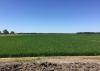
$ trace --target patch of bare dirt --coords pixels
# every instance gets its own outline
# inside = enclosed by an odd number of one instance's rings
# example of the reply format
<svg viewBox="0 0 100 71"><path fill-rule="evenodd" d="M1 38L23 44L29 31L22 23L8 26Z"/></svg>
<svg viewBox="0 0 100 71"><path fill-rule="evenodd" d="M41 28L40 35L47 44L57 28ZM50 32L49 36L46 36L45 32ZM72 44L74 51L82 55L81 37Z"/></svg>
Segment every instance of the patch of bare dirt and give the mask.
<svg viewBox="0 0 100 71"><path fill-rule="evenodd" d="M84 56L75 56L69 57L71 56L67 57L69 56L65 57L42 57L36 58L38 57L34 58L29 57L31 58L24 58L25 59L21 58L17 58L17 59L18 60L18 59L21 60L21 61L17 61L14 59L11 58L9 59L9 57L7 62L7 58L2 58L0 59L1 60L0 63L0 71L100 71L100 56L95 56L97 57L91 56L90 57ZM23 61L22 60L25 60L26 59L26 61ZM9 61L9 60L13 60L11 61L13 62ZM5 60L3 61L2 59L3 59Z"/></svg>
<svg viewBox="0 0 100 71"><path fill-rule="evenodd" d="M0 63L0 71L100 71L100 64L96 63L83 63L79 62L75 63L62 63L64 64L50 63L46 62L40 63L32 63L28 62L30 63L24 62L25 63L17 62L9 62L11 63L7 62L9 63Z"/></svg>

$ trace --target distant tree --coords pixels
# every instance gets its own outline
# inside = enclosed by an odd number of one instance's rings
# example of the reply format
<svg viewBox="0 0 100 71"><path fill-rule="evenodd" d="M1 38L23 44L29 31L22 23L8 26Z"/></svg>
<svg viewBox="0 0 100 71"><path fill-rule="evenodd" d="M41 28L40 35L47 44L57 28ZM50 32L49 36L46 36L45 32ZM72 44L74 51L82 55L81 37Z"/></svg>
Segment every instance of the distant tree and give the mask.
<svg viewBox="0 0 100 71"><path fill-rule="evenodd" d="M1 30L0 33L1 35Z"/></svg>
<svg viewBox="0 0 100 71"><path fill-rule="evenodd" d="M4 35L5 34L9 34L9 32L6 28L5 30L3 30Z"/></svg>
<svg viewBox="0 0 100 71"><path fill-rule="evenodd" d="M15 34L15 32L13 31L11 31L10 34Z"/></svg>
<svg viewBox="0 0 100 71"><path fill-rule="evenodd" d="M97 34L99 33L93 32L77 32L77 34Z"/></svg>

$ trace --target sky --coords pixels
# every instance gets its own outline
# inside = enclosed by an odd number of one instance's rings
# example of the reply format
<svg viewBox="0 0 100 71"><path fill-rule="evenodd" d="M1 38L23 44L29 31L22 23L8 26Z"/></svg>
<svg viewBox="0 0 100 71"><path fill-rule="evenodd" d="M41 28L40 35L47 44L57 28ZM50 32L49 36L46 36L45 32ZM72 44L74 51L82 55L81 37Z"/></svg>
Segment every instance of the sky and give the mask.
<svg viewBox="0 0 100 71"><path fill-rule="evenodd" d="M66 33L83 32L100 32L100 0L0 0L0 30L8 29L9 31L22 32L29 32L46 33Z"/></svg>

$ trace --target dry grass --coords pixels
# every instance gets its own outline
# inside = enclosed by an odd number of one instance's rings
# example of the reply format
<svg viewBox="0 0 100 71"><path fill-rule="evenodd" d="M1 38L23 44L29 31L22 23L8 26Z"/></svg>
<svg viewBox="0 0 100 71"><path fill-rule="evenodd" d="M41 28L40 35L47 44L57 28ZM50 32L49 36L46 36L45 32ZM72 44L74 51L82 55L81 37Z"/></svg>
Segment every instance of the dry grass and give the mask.
<svg viewBox="0 0 100 71"><path fill-rule="evenodd" d="M45 62L58 63L64 63L77 62L91 62L96 63L94 62L98 63L99 62L100 64L100 56L56 56L52 57L28 57L14 58L0 58L0 62Z"/></svg>

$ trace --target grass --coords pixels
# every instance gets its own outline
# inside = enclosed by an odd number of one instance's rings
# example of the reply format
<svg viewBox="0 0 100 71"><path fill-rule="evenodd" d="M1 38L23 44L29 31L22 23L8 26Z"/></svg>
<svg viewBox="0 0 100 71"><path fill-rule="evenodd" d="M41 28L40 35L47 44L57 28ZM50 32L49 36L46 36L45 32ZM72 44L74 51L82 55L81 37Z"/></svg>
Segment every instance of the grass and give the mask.
<svg viewBox="0 0 100 71"><path fill-rule="evenodd" d="M100 55L100 35L98 34L89 34L91 35L87 34L35 34L33 35L28 35L12 36L0 36L0 57L23 57L40 56L67 56L65 55L69 56L84 55Z"/></svg>

